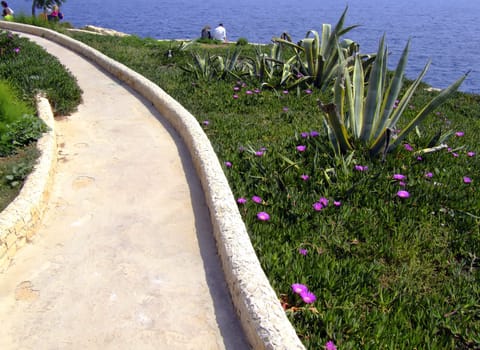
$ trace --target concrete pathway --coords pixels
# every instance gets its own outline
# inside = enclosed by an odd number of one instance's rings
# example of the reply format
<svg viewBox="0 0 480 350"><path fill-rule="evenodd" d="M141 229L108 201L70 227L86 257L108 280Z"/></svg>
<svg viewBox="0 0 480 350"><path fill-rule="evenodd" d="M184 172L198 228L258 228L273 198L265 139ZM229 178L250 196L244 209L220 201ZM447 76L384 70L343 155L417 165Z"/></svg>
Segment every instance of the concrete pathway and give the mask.
<svg viewBox="0 0 480 350"><path fill-rule="evenodd" d="M58 45L38 37L31 37L55 56L76 76L84 94L78 112L56 121L59 158L52 194L45 218L33 242L16 253L13 264L0 278L0 349L183 349L249 349L233 309L215 247L209 216L200 184L185 146L174 130L162 121L162 117L134 92L78 55Z"/></svg>

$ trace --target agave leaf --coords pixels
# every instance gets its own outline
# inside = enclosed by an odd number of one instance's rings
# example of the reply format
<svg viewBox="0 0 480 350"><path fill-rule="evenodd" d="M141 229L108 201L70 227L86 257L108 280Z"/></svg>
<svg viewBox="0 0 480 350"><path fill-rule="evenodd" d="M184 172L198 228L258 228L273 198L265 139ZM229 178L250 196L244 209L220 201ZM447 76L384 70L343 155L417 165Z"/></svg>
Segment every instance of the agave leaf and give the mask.
<svg viewBox="0 0 480 350"><path fill-rule="evenodd" d="M408 54L410 45L410 40L408 40L398 64L394 74L394 78L392 80L385 93L386 98L382 107L383 112L375 131L374 137L377 138L380 132L386 128L391 126L388 122L393 110L396 101L400 92L402 86L404 74L408 58Z"/></svg>
<svg viewBox="0 0 480 350"><path fill-rule="evenodd" d="M399 145L408 133L439 106L444 102L454 93L455 93L466 78L470 72L467 72L455 82L445 89L441 91L438 95L425 106L419 112L415 118L411 120L409 124L404 128L402 130L393 144L393 148Z"/></svg>
<svg viewBox="0 0 480 350"><path fill-rule="evenodd" d="M362 63L360 57L357 56L355 60L355 65L353 75L353 85L351 111L351 117L352 119L351 124L353 129L352 131L356 138L360 137L363 126L365 116L364 115L364 73Z"/></svg>

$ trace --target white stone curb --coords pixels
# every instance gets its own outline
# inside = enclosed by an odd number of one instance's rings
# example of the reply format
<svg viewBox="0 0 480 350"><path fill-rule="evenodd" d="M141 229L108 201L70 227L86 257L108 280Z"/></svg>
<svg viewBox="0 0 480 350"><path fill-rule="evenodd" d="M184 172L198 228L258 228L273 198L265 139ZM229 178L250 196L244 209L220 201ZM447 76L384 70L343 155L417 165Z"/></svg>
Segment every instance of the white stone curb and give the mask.
<svg viewBox="0 0 480 350"><path fill-rule="evenodd" d="M50 193L57 159L56 152L57 152L53 113L47 99L37 96L37 111L40 118L46 123L50 130L43 135L37 142L37 147L41 154L34 169L25 182L19 194L4 210L0 212L0 272L6 269L17 250L31 240L36 231L36 225L41 221Z"/></svg>
<svg viewBox="0 0 480 350"><path fill-rule="evenodd" d="M16 23L0 21L0 28L33 34L58 43L84 56L133 88L153 104L156 108L171 124L181 136L188 148L202 185L210 213L218 250L234 305L250 343L254 349L305 349L288 319L260 264L252 246L245 226L232 193L217 157L207 137L198 122L185 108L156 85L139 74L86 45L54 31L42 28Z"/></svg>

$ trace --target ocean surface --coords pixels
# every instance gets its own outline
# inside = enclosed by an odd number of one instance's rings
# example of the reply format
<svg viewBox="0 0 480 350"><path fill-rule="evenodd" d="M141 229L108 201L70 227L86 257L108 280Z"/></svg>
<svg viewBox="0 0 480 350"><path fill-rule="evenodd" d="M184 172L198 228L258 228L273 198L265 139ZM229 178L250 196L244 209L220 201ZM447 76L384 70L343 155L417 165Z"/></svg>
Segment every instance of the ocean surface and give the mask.
<svg viewBox="0 0 480 350"><path fill-rule="evenodd" d="M410 37L411 41L407 77L416 78L428 60L432 62L424 81L435 87L445 88L465 73L472 71L459 90L480 94L480 0L401 0L395 1L375 0L311 0L307 1L277 0L130 0L67 0L61 8L66 20L78 28L87 25L95 25L145 37L161 39L192 39L200 37L201 28L208 24L213 27L222 22L227 30L228 40L235 41L241 37L256 43L269 43L272 37L278 36L287 31L295 41L302 39L310 29L320 31L323 23L335 25L344 9L348 6L346 25L361 25L344 36L358 42L364 53L376 52L380 38L384 33L391 55L389 59L391 68L395 67L403 49ZM17 12L31 13L31 0L9 0L9 5Z"/></svg>

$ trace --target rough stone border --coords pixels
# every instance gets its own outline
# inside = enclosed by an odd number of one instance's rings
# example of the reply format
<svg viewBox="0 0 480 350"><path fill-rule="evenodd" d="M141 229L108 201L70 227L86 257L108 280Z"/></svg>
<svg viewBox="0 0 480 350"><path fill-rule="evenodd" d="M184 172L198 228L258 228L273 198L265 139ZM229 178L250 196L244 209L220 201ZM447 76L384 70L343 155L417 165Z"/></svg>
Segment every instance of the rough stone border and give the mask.
<svg viewBox="0 0 480 350"><path fill-rule="evenodd" d="M180 104L155 84L132 70L86 45L54 31L42 28L16 23L0 21L0 28L23 32L43 37L60 44L84 56L127 84L151 102L162 115L167 119L180 135L188 148L201 183L209 209L218 251L222 262L224 272L234 305L248 339L254 349L305 349L288 319L260 264L252 246L245 226L230 188L219 161L206 135L196 119Z"/></svg>
<svg viewBox="0 0 480 350"><path fill-rule="evenodd" d="M36 231L36 227L43 215L53 182L53 174L55 169L57 158L56 138L54 127L54 118L51 108L47 99L39 96L37 98L37 109L39 116L48 126L51 129L43 135L37 142L37 148L40 150L41 154L32 172L28 177L18 196L0 213L0 273L6 269L17 250L31 240Z"/></svg>

